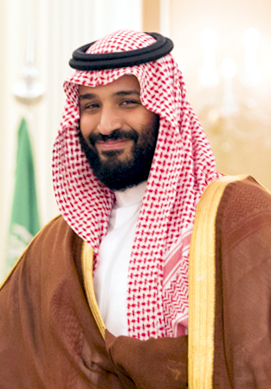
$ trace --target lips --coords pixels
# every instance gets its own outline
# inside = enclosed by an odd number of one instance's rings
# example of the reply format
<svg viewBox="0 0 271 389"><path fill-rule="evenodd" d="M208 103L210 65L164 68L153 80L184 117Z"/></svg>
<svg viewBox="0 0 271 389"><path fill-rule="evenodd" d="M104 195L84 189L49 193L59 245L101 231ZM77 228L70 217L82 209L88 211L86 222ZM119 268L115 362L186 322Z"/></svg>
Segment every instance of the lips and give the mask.
<svg viewBox="0 0 271 389"><path fill-rule="evenodd" d="M96 143L96 147L103 151L108 150L113 150L120 149L124 148L127 143L132 141L129 139L121 138L123 139L112 140L108 140L105 142L101 141L97 141Z"/></svg>

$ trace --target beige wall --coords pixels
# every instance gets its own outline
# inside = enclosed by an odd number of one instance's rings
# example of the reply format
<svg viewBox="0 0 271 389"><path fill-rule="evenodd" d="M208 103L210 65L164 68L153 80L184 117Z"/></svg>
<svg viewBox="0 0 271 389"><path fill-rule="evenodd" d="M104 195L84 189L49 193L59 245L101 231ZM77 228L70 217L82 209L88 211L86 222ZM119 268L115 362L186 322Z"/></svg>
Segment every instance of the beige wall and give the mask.
<svg viewBox="0 0 271 389"><path fill-rule="evenodd" d="M271 190L271 111L270 107L271 91L271 0L229 0L225 2L197 0L143 0L143 31L149 31L154 30L159 31L172 38L175 45L173 53L183 71L189 100L201 122L209 139L216 157L218 170L227 174L247 173L252 175ZM203 64L203 48L201 42L201 33L206 28L212 28L217 34L215 65L219 80L218 84L214 87L204 87L200 81L200 71ZM252 27L257 29L260 35L260 40L257 50L257 67L261 74L261 83L256 86L248 86L244 84L245 70L245 57L244 34L247 29ZM226 57L230 57L237 64L237 71L235 76L232 80L232 97L235 113L230 115L224 115L226 82L221 73L221 64Z"/></svg>
<svg viewBox="0 0 271 389"><path fill-rule="evenodd" d="M245 0L221 2L214 0L170 0L170 35L175 44L174 54L183 69L187 88L190 101L202 123L209 138L216 156L218 169L227 174L248 173L254 176L271 190L271 111L270 107L271 91L271 0ZM202 31L209 26L217 32L218 40L216 50L216 65L220 80L216 88L203 88L199 81L199 73L203 60L203 51L200 39ZM245 72L244 59L244 32L251 27L256 28L260 35L260 41L257 51L257 63L262 79L260 85L253 87L248 87L243 84L243 80ZM220 66L225 57L231 57L237 64L237 73L233 80L233 94L237 111L235 115L226 117L222 115L224 88L224 81L221 75Z"/></svg>
<svg viewBox="0 0 271 389"><path fill-rule="evenodd" d="M143 0L142 3L142 25L143 31L148 32L155 32L160 31L160 1L158 0Z"/></svg>

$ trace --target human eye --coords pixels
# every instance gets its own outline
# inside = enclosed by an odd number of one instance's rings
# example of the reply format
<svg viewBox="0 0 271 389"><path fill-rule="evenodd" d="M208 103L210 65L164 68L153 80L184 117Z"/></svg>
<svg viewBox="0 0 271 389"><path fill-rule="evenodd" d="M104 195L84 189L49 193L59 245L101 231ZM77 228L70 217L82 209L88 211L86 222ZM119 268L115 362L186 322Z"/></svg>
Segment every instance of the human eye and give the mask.
<svg viewBox="0 0 271 389"><path fill-rule="evenodd" d="M84 111L94 111L98 109L99 109L100 105L99 103L95 102L86 102L82 104L81 105L81 110Z"/></svg>
<svg viewBox="0 0 271 389"><path fill-rule="evenodd" d="M141 102L139 100L131 98L127 99L123 99L120 103L121 106L126 107L133 107L141 104Z"/></svg>

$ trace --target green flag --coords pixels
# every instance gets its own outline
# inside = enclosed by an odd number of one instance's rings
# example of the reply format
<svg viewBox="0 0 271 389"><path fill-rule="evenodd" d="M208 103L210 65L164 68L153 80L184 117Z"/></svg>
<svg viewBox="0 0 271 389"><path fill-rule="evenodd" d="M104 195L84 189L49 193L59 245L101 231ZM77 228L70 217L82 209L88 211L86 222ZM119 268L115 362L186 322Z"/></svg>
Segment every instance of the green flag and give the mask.
<svg viewBox="0 0 271 389"><path fill-rule="evenodd" d="M22 118L18 132L18 138L16 164L15 181L14 191L11 216L7 246L7 258L6 263L7 271L11 268L17 259L22 253L27 245L33 237L40 229L35 182L34 172L33 159L30 141L28 133L26 120Z"/></svg>

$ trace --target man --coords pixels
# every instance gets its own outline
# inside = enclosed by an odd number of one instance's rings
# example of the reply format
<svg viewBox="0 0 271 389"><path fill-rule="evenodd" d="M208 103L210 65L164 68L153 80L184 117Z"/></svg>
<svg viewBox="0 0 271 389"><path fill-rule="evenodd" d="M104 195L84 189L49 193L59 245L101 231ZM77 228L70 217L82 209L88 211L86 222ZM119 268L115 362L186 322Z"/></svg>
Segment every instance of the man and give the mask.
<svg viewBox="0 0 271 389"><path fill-rule="evenodd" d="M270 320L271 196L250 177L223 177L216 171L214 158L201 126L187 100L182 75L170 53L173 42L159 35L120 30L76 51L70 63L77 71L64 85L67 99L61 127L53 150L53 181L56 198L62 215L48 224L32 242L3 286L0 295L0 388L186 388L212 388L269 388L271 381ZM189 328L188 323L188 266L189 270Z"/></svg>

